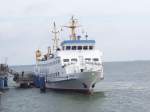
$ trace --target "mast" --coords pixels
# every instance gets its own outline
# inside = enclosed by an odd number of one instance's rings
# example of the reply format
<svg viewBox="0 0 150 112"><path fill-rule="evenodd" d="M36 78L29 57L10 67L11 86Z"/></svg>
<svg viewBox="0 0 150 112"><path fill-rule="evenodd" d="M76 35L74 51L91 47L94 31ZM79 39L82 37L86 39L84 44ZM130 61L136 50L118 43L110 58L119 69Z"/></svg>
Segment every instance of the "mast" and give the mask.
<svg viewBox="0 0 150 112"><path fill-rule="evenodd" d="M55 21L53 25L54 25L52 32L54 34L54 38L52 39L53 41L53 52L55 49L56 51L59 46L59 39L57 35L58 35L59 31L57 31Z"/></svg>
<svg viewBox="0 0 150 112"><path fill-rule="evenodd" d="M75 29L80 26L77 26L77 21L78 23L77 19L74 18L74 16L71 17L71 22L69 26L63 26L71 29L71 33L70 38L72 40L77 40L76 32Z"/></svg>

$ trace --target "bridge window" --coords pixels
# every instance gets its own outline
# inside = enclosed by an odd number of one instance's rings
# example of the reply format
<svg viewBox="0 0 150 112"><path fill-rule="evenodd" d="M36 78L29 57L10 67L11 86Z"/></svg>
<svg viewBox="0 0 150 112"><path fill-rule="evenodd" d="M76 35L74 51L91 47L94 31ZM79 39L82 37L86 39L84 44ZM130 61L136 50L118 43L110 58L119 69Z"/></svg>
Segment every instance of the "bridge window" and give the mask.
<svg viewBox="0 0 150 112"><path fill-rule="evenodd" d="M97 58L93 58L93 61L99 61L99 59Z"/></svg>
<svg viewBox="0 0 150 112"><path fill-rule="evenodd" d="M86 61L91 61L91 59L89 58L85 58Z"/></svg>
<svg viewBox="0 0 150 112"><path fill-rule="evenodd" d="M69 62L69 59L63 59L64 62Z"/></svg>
<svg viewBox="0 0 150 112"><path fill-rule="evenodd" d="M82 50L82 46L78 46L78 50Z"/></svg>
<svg viewBox="0 0 150 112"><path fill-rule="evenodd" d="M72 48L70 46L66 46L66 50L70 50Z"/></svg>
<svg viewBox="0 0 150 112"><path fill-rule="evenodd" d="M83 49L86 50L88 49L88 46L83 46Z"/></svg>
<svg viewBox="0 0 150 112"><path fill-rule="evenodd" d="M92 50L93 48L93 46L89 46L89 49Z"/></svg>
<svg viewBox="0 0 150 112"><path fill-rule="evenodd" d="M93 46L89 46L89 49L92 50L93 48Z"/></svg>
<svg viewBox="0 0 150 112"><path fill-rule="evenodd" d="M77 59L76 58L72 58L71 61L77 62Z"/></svg>
<svg viewBox="0 0 150 112"><path fill-rule="evenodd" d="M76 50L76 46L72 46L72 50Z"/></svg>

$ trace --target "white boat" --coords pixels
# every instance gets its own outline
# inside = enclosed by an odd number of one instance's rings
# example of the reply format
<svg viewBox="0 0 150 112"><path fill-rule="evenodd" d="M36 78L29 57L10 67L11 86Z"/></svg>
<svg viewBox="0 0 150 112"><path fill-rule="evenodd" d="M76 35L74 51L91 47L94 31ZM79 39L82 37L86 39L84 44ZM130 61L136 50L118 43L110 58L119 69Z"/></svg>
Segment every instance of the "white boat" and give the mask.
<svg viewBox="0 0 150 112"><path fill-rule="evenodd" d="M76 32L75 31L76 28L80 26L77 25L77 20L72 17L70 21L70 25L68 26L64 26L71 29L71 34L69 39L62 41L59 45L59 39L56 35L60 32L56 30L56 26L54 22L54 29L52 32L54 33L53 44L53 50L51 50L49 46L47 54L43 56L41 55L41 51L38 49L36 52L36 64L35 71L36 75L41 77L45 77L46 88L56 89L63 90L72 90L90 92L94 92L94 88L97 83L104 78L103 73L102 56L102 52L96 48L95 44L96 44L95 40L90 40L87 35L86 33L85 37L77 36Z"/></svg>

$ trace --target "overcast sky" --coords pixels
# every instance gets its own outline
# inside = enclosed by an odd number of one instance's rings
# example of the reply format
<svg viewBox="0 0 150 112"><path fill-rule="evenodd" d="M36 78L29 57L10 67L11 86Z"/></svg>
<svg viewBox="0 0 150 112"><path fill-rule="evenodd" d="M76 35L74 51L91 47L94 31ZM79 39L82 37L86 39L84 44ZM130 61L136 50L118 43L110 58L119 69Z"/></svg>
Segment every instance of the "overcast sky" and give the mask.
<svg viewBox="0 0 150 112"><path fill-rule="evenodd" d="M34 53L37 48L46 49L51 43L52 35L50 31L53 21L55 21L58 26L65 25L72 15L79 19L80 23L85 31L87 31L90 39L95 39L97 43L97 48L104 52L103 59L105 61L115 61L138 60L150 60L150 0L0 0L0 58L8 57L8 63L11 65L35 64L35 55ZM67 33L61 33L61 41L66 37ZM65 29L64 32L68 32Z"/></svg>

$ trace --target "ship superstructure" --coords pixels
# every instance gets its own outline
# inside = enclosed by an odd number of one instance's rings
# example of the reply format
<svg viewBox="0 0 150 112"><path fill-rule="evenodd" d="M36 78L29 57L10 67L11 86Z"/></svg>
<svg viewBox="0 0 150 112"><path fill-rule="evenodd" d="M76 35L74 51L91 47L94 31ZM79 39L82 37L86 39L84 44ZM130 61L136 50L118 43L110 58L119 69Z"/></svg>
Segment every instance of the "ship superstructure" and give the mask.
<svg viewBox="0 0 150 112"><path fill-rule="evenodd" d="M95 42L96 44L95 40L89 40L87 34L86 34L84 39L83 40L81 36L77 36L76 32L76 28L80 26L78 25L77 24L77 20L72 17L70 21L70 25L67 26L63 26L68 28L71 30L71 34L68 40L64 40L59 45L59 39L56 35L60 32L56 30L56 26L54 22L54 30L51 32L54 34L52 51L50 47L48 47L48 52L43 57L39 48L36 52L36 67L35 72L37 76L44 77L47 89L48 88L56 89L71 90L75 90L91 92L93 91L96 83L97 83L104 78L103 75L102 57L102 53L100 50L96 49Z"/></svg>

